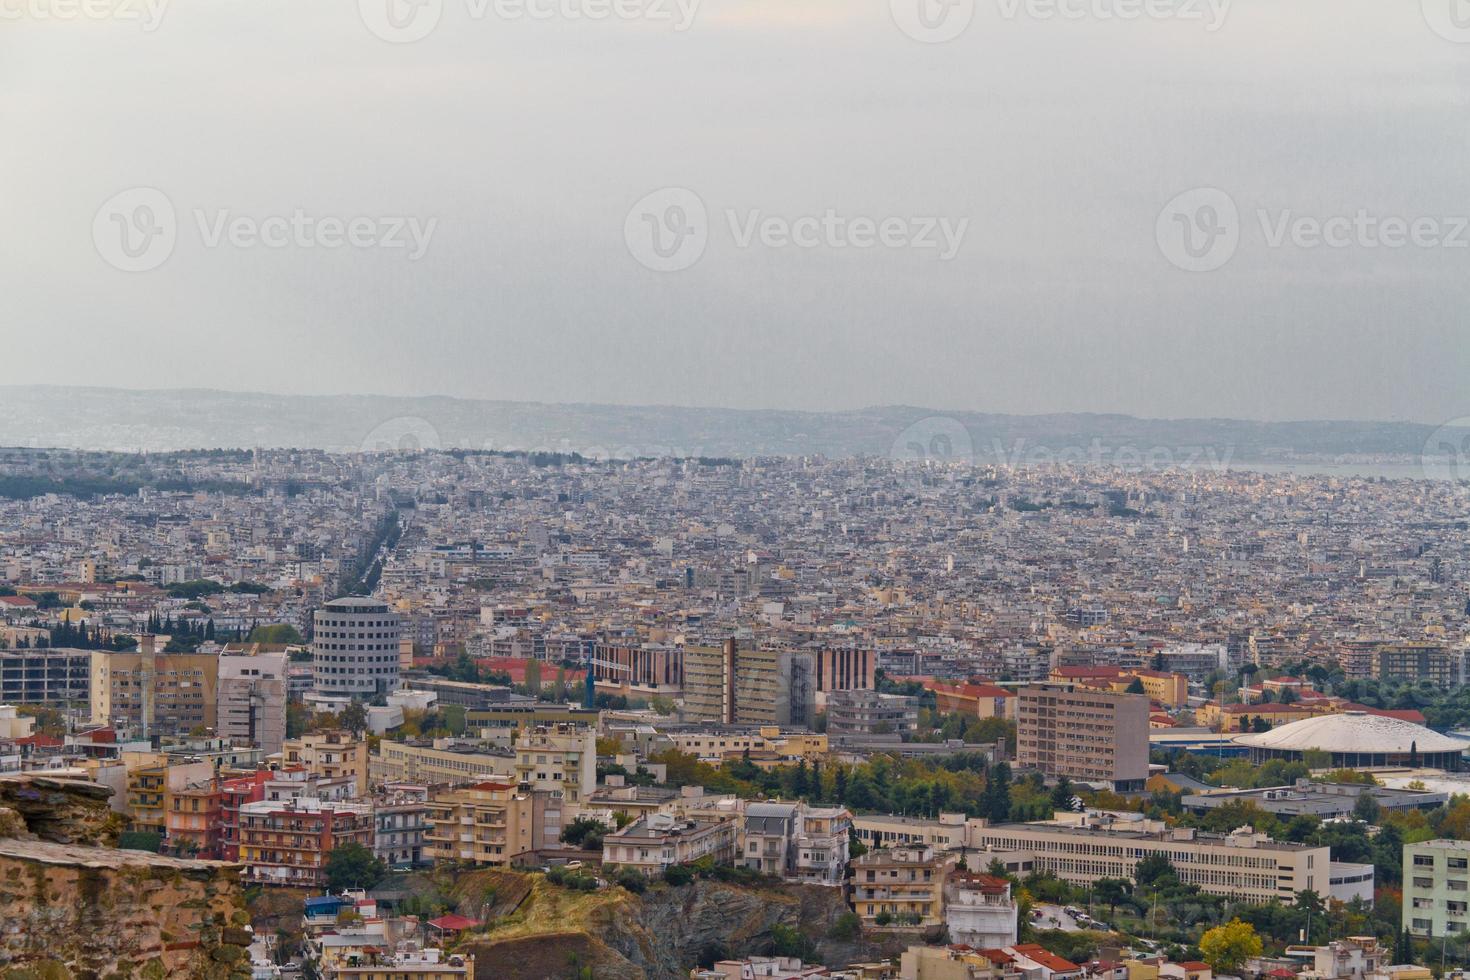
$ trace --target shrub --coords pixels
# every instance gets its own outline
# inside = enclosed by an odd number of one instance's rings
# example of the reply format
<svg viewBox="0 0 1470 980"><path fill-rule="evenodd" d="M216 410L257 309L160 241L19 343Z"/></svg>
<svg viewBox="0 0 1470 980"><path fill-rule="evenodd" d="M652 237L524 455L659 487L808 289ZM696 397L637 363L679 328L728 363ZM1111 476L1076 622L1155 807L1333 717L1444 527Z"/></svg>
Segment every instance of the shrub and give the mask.
<svg viewBox="0 0 1470 980"><path fill-rule="evenodd" d="M861 937L861 919L855 912L847 911L838 917L829 931L829 937L835 940L844 941L851 941Z"/></svg>
<svg viewBox="0 0 1470 980"><path fill-rule="evenodd" d="M665 869L663 876L667 883L674 886L683 886L691 883L694 878L694 873L689 867L682 865L672 865Z"/></svg>

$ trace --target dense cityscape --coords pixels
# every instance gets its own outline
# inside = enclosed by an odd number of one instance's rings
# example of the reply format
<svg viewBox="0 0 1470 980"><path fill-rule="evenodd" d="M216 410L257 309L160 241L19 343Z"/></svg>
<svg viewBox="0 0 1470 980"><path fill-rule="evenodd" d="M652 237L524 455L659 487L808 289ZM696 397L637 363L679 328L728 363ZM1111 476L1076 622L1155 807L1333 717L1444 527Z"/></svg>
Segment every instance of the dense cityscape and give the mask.
<svg viewBox="0 0 1470 980"><path fill-rule="evenodd" d="M1069 980L1422 980L1470 964L1470 686L1470 487L1451 481L1045 460L1026 466L942 457L594 458L556 452L228 450L145 454L15 449L0 452L0 916L5 976L334 978L621 977Z"/></svg>

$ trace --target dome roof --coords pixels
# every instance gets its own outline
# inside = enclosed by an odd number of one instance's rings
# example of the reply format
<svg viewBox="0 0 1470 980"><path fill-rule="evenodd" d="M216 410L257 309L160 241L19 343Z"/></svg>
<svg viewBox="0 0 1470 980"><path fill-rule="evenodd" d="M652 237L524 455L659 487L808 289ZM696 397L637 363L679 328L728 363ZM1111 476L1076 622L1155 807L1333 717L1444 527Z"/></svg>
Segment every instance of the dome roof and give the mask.
<svg viewBox="0 0 1470 980"><path fill-rule="evenodd" d="M1309 718L1283 725L1266 732L1237 736L1234 742L1253 748L1283 751L1306 751L1315 749L1333 753L1369 752L1392 754L1457 752L1464 750L1470 742L1440 734L1426 727L1405 720L1362 712L1345 712Z"/></svg>

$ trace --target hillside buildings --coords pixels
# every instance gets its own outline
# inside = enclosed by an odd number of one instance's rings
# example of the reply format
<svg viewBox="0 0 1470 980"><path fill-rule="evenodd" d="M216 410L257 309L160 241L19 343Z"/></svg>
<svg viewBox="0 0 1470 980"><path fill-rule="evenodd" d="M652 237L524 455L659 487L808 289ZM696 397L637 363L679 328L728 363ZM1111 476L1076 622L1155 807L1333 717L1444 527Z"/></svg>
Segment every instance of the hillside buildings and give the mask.
<svg viewBox="0 0 1470 980"><path fill-rule="evenodd" d="M546 790L524 791L513 782L484 781L469 786L434 793L427 806L425 816L427 828L423 838L423 857L428 860L452 860L490 867L508 867L520 857L535 850L556 846L564 821L563 802L558 795Z"/></svg>
<svg viewBox="0 0 1470 980"><path fill-rule="evenodd" d="M298 798L278 802L269 800L247 803L240 807L239 852L246 880L318 889L325 884L325 861L332 851L349 843L373 849L375 826L372 804L365 803Z"/></svg>
<svg viewBox="0 0 1470 980"><path fill-rule="evenodd" d="M603 861L607 865L632 869L651 877L661 874L673 864L690 864L707 856L720 865L731 863L736 855L736 828L733 820L718 818L679 818L666 813L651 813L604 837Z"/></svg>
<svg viewBox="0 0 1470 980"><path fill-rule="evenodd" d="M882 925L891 921L914 925L936 925L943 921L943 888L948 862L929 847L900 847L871 851L852 860L852 906L867 926Z"/></svg>
<svg viewBox="0 0 1470 980"><path fill-rule="evenodd" d="M993 949L1014 945L1018 938L1018 906L1012 897L1010 881L1006 879L954 869L947 875L943 887L945 907L945 921L951 942L983 949Z"/></svg>

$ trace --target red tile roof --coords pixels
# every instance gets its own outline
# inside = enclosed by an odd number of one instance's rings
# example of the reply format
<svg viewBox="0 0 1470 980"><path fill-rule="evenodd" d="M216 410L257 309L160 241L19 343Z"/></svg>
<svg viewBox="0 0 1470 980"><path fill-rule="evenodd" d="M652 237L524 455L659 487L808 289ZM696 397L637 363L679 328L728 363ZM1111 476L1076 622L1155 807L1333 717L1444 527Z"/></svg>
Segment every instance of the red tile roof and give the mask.
<svg viewBox="0 0 1470 980"><path fill-rule="evenodd" d="M451 913L429 921L428 925L447 931L461 931L480 925L477 921L455 914Z"/></svg>
<svg viewBox="0 0 1470 980"><path fill-rule="evenodd" d="M1054 954L1037 944L1023 944L1012 947L1017 953L1037 963L1055 973L1066 973L1075 972L1080 969L1077 965Z"/></svg>

